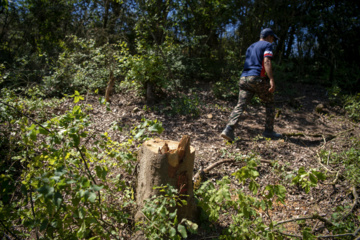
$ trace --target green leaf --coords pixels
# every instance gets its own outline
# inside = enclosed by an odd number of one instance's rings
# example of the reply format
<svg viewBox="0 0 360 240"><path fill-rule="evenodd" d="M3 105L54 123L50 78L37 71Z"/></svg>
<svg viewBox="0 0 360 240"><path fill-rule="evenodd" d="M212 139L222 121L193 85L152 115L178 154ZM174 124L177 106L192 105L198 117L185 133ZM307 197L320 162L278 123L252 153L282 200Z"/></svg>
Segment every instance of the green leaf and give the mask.
<svg viewBox="0 0 360 240"><path fill-rule="evenodd" d="M266 195L266 199L267 198L269 199L273 197L274 193L274 189L273 185L267 185L265 189L266 190L268 190L268 195Z"/></svg>
<svg viewBox="0 0 360 240"><path fill-rule="evenodd" d="M326 180L326 175L324 173L316 171L312 171L312 172L318 179L319 180Z"/></svg>
<svg viewBox="0 0 360 240"><path fill-rule="evenodd" d="M318 179L317 178L314 174L310 173L309 176L310 181L314 184L317 184L318 183Z"/></svg>
<svg viewBox="0 0 360 240"><path fill-rule="evenodd" d="M284 200L286 196L286 192L287 192L285 187L281 185L275 185L275 193L278 197L279 200L283 203L284 203Z"/></svg>
<svg viewBox="0 0 360 240"><path fill-rule="evenodd" d="M188 230L192 233L194 234L197 233L198 227L198 225L197 224L192 222L192 221L185 219L183 219L182 222L185 222L186 225Z"/></svg>
<svg viewBox="0 0 360 240"><path fill-rule="evenodd" d="M275 191L276 195L278 195L280 197L284 198L286 193L287 192L285 187L281 185L275 185Z"/></svg>
<svg viewBox="0 0 360 240"><path fill-rule="evenodd" d="M269 232L267 237L269 237L266 239L270 240L274 240L275 238L274 239L274 234L271 232Z"/></svg>
<svg viewBox="0 0 360 240"><path fill-rule="evenodd" d="M157 123L153 125L148 128L148 130L152 132L156 132L160 134L164 131L164 129L161 124Z"/></svg>
<svg viewBox="0 0 360 240"><path fill-rule="evenodd" d="M45 196L43 197L48 197L52 196L54 192L54 188L48 185L45 185L40 188L36 190L43 195Z"/></svg>
<svg viewBox="0 0 360 240"><path fill-rule="evenodd" d="M42 222L40 227L40 231L44 231L47 227L49 223L48 219L44 219Z"/></svg>
<svg viewBox="0 0 360 240"><path fill-rule="evenodd" d="M39 129L39 133L47 136L49 133L45 128L40 127Z"/></svg>
<svg viewBox="0 0 360 240"><path fill-rule="evenodd" d="M90 192L88 199L89 201L93 203L96 199L96 194L94 192Z"/></svg>
<svg viewBox="0 0 360 240"><path fill-rule="evenodd" d="M176 234L176 229L172 227L171 227L169 231L169 233L170 237L174 237Z"/></svg>
<svg viewBox="0 0 360 240"><path fill-rule="evenodd" d="M59 192L55 192L54 197L54 202L55 206L59 208L63 200L62 196Z"/></svg>
<svg viewBox="0 0 360 240"><path fill-rule="evenodd" d="M84 219L84 218L86 214L86 213L83 207L81 207L80 209L79 207L78 214L78 215L80 219Z"/></svg>
<svg viewBox="0 0 360 240"><path fill-rule="evenodd" d="M249 189L254 193L252 194L257 194L258 189L259 185L253 180L252 179L249 185Z"/></svg>
<svg viewBox="0 0 360 240"><path fill-rule="evenodd" d="M174 219L176 217L177 211L175 211L171 213L170 212L169 217L170 219Z"/></svg>
<svg viewBox="0 0 360 240"><path fill-rule="evenodd" d="M139 138L144 134L145 130L146 129L141 129L134 137L134 139L138 139Z"/></svg>
<svg viewBox="0 0 360 240"><path fill-rule="evenodd" d="M95 191L99 191L105 186L98 186L94 184L90 187Z"/></svg>
<svg viewBox="0 0 360 240"><path fill-rule="evenodd" d="M77 233L77 237L79 238L83 238L85 237L86 229L86 225L85 220L84 220L80 228Z"/></svg>
<svg viewBox="0 0 360 240"><path fill-rule="evenodd" d="M301 177L297 176L293 178L292 181L293 184L298 184L300 179L300 178Z"/></svg>
<svg viewBox="0 0 360 240"><path fill-rule="evenodd" d="M73 139L74 143L75 146L79 146L80 142L80 136L77 134L69 134L72 139Z"/></svg>
<svg viewBox="0 0 360 240"><path fill-rule="evenodd" d="M109 113L111 111L110 104L109 102L106 102L105 106L106 104L106 109Z"/></svg>
<svg viewBox="0 0 360 240"><path fill-rule="evenodd" d="M185 227L183 225L179 224L177 228L180 234L181 234L183 238L187 238L187 233Z"/></svg>
<svg viewBox="0 0 360 240"><path fill-rule="evenodd" d="M301 167L298 171L298 175L302 175L306 174L305 168L303 167Z"/></svg>
<svg viewBox="0 0 360 240"><path fill-rule="evenodd" d="M99 98L99 102L101 105L105 105L106 103L106 99L102 97Z"/></svg>
<svg viewBox="0 0 360 240"><path fill-rule="evenodd" d="M96 174L98 177L104 180L106 180L106 176L108 172L106 168L105 170L105 168L100 166L96 166L95 168Z"/></svg>
<svg viewBox="0 0 360 240"><path fill-rule="evenodd" d="M303 238L305 240L310 240L314 239L314 237L310 232L308 229L306 229L302 232Z"/></svg>
<svg viewBox="0 0 360 240"><path fill-rule="evenodd" d="M66 172L67 174L67 171L65 167L63 166L61 166L57 168L54 173L55 176L61 176L65 174Z"/></svg>
<svg viewBox="0 0 360 240"><path fill-rule="evenodd" d="M82 177L81 182L81 184L83 188L87 188L90 187L91 182L86 177Z"/></svg>
<svg viewBox="0 0 360 240"><path fill-rule="evenodd" d="M254 178L258 177L259 175L258 171L254 170L251 170L250 173L250 175Z"/></svg>
<svg viewBox="0 0 360 240"><path fill-rule="evenodd" d="M38 131L36 129L32 129L28 134L28 136L29 136L31 140L36 141L37 139L37 135Z"/></svg>

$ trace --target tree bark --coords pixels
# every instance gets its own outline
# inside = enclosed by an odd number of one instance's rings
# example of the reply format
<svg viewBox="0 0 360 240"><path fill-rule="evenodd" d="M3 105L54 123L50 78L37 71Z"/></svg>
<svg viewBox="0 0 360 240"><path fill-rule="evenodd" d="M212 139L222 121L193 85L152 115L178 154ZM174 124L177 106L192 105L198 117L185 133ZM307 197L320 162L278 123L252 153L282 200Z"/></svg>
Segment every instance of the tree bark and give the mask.
<svg viewBox="0 0 360 240"><path fill-rule="evenodd" d="M153 83L149 82L147 82L146 85L146 104L148 105L152 105L156 102L155 101L154 87Z"/></svg>
<svg viewBox="0 0 360 240"><path fill-rule="evenodd" d="M153 139L145 142L140 149L138 157L139 165L136 194L136 200L138 208L135 217L135 221L139 221L143 218L141 211L145 200L150 198L155 195L159 195L160 193L158 189L153 189L153 187L169 184L176 188L180 194L188 195L185 199L187 201L187 205L181 207L177 207L177 213L179 221L183 218L194 220L196 219L196 205L193 196L193 186L192 182L195 154L195 149L190 146L190 137L185 135L180 142L157 139Z"/></svg>

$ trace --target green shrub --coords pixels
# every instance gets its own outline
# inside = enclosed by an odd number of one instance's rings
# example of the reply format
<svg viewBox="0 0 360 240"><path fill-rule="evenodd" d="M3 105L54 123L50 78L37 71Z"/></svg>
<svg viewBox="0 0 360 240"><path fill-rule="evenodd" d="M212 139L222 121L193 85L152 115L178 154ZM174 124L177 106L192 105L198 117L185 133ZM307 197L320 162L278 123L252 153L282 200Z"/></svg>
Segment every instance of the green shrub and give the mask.
<svg viewBox="0 0 360 240"><path fill-rule="evenodd" d="M144 217L144 221L137 224L137 229L143 231L148 239L180 239L188 237L186 229L187 229L192 233L196 233L198 226L194 223L186 219L182 219L180 223L177 217L177 209L171 210L178 206L183 206L187 204L186 200L183 200L181 195L178 194L178 190L170 185L165 186L155 187L160 189L161 194L158 196L154 196L147 200L142 210Z"/></svg>
<svg viewBox="0 0 360 240"><path fill-rule="evenodd" d="M70 42L68 45L64 46L65 50L60 56L56 64L52 69L51 75L44 77L43 81L48 93L51 94L61 95L64 93L73 93L76 89L81 93L92 92L97 89L99 89L104 92L110 77L110 73L112 72L114 77L118 78L126 75L126 70L128 54L128 50L125 43L113 44L105 44L101 46L97 46L95 41L91 39L89 40L80 39L74 36L70 36Z"/></svg>
<svg viewBox="0 0 360 240"><path fill-rule="evenodd" d="M92 123L87 112L91 106L85 106L80 103L82 96L77 92L71 96L77 103L74 107L62 115L39 119L28 112L29 106L38 102L25 100L8 91L3 90L0 104L1 110L1 129L8 132L1 132L1 145L9 150L1 152L0 173L0 184L2 192L0 199L0 231L21 238L35 236L47 239L79 239L83 238L100 239L121 239L120 232L131 225L129 220L135 205L133 198L134 192L131 184L121 177L125 173L131 174L135 167L136 155L129 150L146 136L147 132L160 132L162 128L159 122L145 120L141 126L131 131L132 135L127 142L121 143L112 140L107 133L98 133L88 129Z"/></svg>
<svg viewBox="0 0 360 240"><path fill-rule="evenodd" d="M171 38L166 38L166 41L160 46L150 46L141 41L137 43L137 53L128 57L128 71L125 79L129 82L135 82L138 87L137 92L144 96L146 93L146 88L148 83L152 84L155 94L164 91L173 91L183 83L185 69L182 60L180 45L175 44Z"/></svg>
<svg viewBox="0 0 360 240"><path fill-rule="evenodd" d="M239 92L239 78L235 75L227 79L222 80L214 83L212 90L215 96L216 97L220 99L237 99Z"/></svg>
<svg viewBox="0 0 360 240"><path fill-rule="evenodd" d="M358 95L348 96L345 97L345 102L344 107L350 118L355 121L358 122L360 121L360 93L356 94Z"/></svg>
<svg viewBox="0 0 360 240"><path fill-rule="evenodd" d="M220 180L216 181L216 185L210 181L204 182L196 192L200 207L204 212L202 215L204 220L208 220L213 223L218 222L221 216L228 215L232 216L228 226L223 231L218 239L273 239L276 234L276 228L272 228L273 224L272 221L269 226L264 223L262 218L259 213L259 209L266 211L272 208L272 202L277 201L284 202L286 190L282 185L268 185L259 193L260 189L256 179L259 175L256 169L257 165L254 159L249 159L246 165L239 170L232 174L239 182L239 184L247 184L251 194L246 194L244 189L231 189L230 180L227 176ZM260 198L255 197L259 194Z"/></svg>
<svg viewBox="0 0 360 240"><path fill-rule="evenodd" d="M200 115L200 101L196 94L192 94L191 96L188 96L184 94L178 94L177 97L172 98L169 103L170 107L168 112L172 115L181 115L188 116L196 118Z"/></svg>
<svg viewBox="0 0 360 240"><path fill-rule="evenodd" d="M360 140L356 138L352 138L351 141L352 143L350 147L346 149L339 153L329 151L325 151L325 150L320 153L321 158L325 161L329 161L329 163L337 165L337 164L341 164L345 169L344 173L344 176L350 183L355 185L360 182Z"/></svg>

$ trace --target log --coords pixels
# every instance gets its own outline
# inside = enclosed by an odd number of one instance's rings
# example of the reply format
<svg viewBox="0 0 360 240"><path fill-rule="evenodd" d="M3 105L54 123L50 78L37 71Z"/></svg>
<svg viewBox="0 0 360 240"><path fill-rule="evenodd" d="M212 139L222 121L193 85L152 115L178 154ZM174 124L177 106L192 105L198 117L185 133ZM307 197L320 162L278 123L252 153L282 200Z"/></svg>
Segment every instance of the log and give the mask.
<svg viewBox="0 0 360 240"><path fill-rule="evenodd" d="M154 189L154 187L169 184L177 189L180 194L188 195L184 197L187 202L187 205L177 207L177 215L180 222L182 218L192 220L196 220L196 206L193 195L193 186L192 182L195 154L195 148L190 146L190 137L185 135L180 142L172 141L168 140L154 139L145 142L140 149L138 156L139 166L137 180L136 196L137 210L135 216L135 222L142 221L143 215L141 211L145 200L160 194L159 189Z"/></svg>

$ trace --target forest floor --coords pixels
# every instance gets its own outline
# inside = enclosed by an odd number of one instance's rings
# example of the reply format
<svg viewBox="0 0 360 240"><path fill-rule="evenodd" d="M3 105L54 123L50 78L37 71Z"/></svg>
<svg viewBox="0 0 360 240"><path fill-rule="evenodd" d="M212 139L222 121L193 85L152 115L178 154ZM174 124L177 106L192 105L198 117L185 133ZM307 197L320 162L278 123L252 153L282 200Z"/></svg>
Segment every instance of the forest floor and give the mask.
<svg viewBox="0 0 360 240"><path fill-rule="evenodd" d="M277 166L262 162L257 169L260 175L256 180L262 188L269 184L283 184L287 190L285 204L276 204L273 210L269 213L273 221L280 221L305 216L310 216L315 213L329 219L339 205L346 208L343 212L344 216L354 202L355 197L351 185L342 175L344 171L341 164L334 164L331 158L319 163L318 153L324 150L339 153L349 148L353 138L360 139L360 124L353 122L347 118L343 109L337 106L330 106L326 90L316 85L291 85L292 94L286 94L289 89L280 87L275 96L277 117L275 123L275 131L284 135L282 139L276 140L263 139L262 135L265 118L265 108L260 104L250 105L235 131L236 141L232 144L227 143L220 135L237 100L220 100L214 97L210 87L203 87L187 96L198 95L200 113L199 117L175 116L165 113L170 108L163 103L159 103L152 106L146 106L145 101L130 93L121 93L111 96L111 112L106 111L105 107L99 105L97 97L91 96L85 100L95 108L91 114L94 123L93 127L99 131L107 132L111 125L115 121L125 128L138 125L142 118L161 121L165 130L159 137L165 140L179 141L183 135L189 135L191 139L191 145L196 148L194 173L216 162L230 157L234 155L245 155L257 154L261 159L276 162ZM316 187L312 188L308 194L300 187L291 184L291 180L297 174L299 167L303 167L307 170L314 169L326 173L328 177L325 181L320 181ZM244 165L239 162L221 164L209 172L205 178L215 181L225 176L229 176ZM122 142L127 138L120 132L108 132L114 141ZM288 233L298 234L298 225L291 222L284 225ZM226 227L229 222L230 216L221 218L219 229ZM311 220L314 228L321 226L315 220ZM360 208L355 208L354 214L360 217ZM314 109L320 104L324 105L320 112ZM326 230L322 230L321 234L327 234ZM264 214L265 221L269 218ZM335 172L339 172L337 179ZM240 186L235 184L234 188Z"/></svg>

